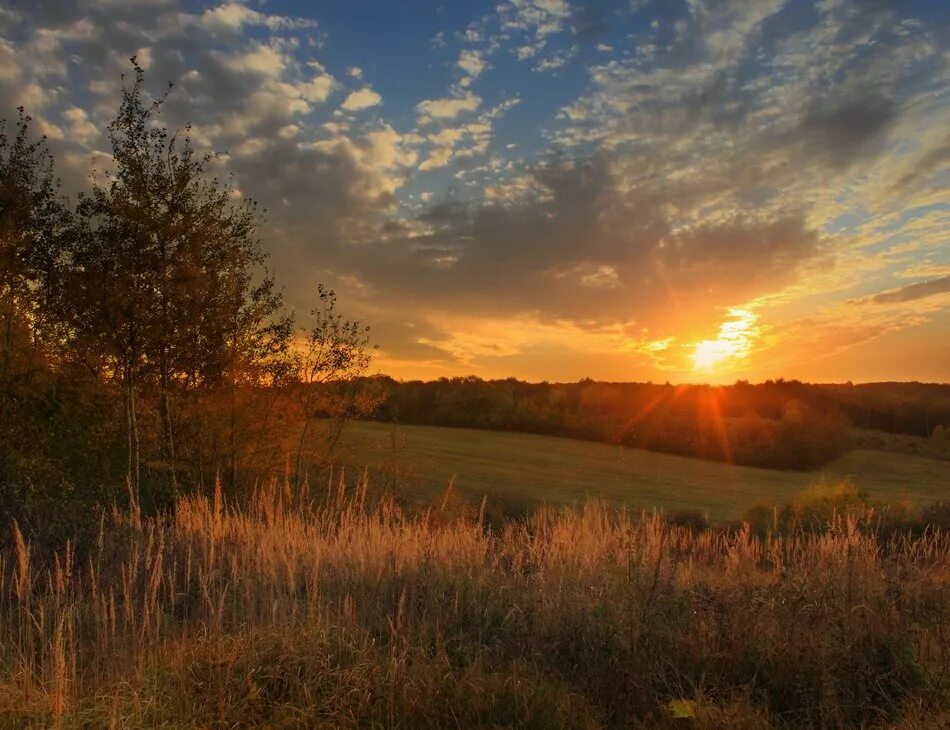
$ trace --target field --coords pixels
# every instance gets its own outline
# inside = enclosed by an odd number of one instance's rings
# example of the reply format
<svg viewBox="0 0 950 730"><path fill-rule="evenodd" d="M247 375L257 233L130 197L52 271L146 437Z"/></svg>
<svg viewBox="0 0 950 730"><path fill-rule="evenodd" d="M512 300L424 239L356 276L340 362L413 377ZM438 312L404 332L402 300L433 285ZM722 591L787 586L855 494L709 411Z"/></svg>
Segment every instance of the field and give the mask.
<svg viewBox="0 0 950 730"><path fill-rule="evenodd" d="M367 421L348 424L338 447L337 458L351 467L393 468L394 463L409 496L427 500L442 491L451 479L462 494L475 500L486 494L553 504L581 504L588 498L601 498L614 505L653 510L700 509L712 520L732 520L757 503L784 503L804 487L818 480L851 479L860 490L892 500L907 498L918 504L950 500L950 462L902 453L865 449L853 450L820 472L797 472L751 468L589 442L527 434L419 426L392 426Z"/></svg>
<svg viewBox="0 0 950 730"><path fill-rule="evenodd" d="M341 482L311 498L280 483L267 486L244 508L229 508L221 494L181 497L172 516L144 518L135 506L105 517L97 547L83 559L68 549L45 565L15 528L13 550L0 550L0 727L230 728L483 727L598 728L947 727L950 695L950 541L941 533L880 541L854 517L823 533L759 538L745 530L695 532L654 517L642 521L593 503L578 510L544 510L499 532L437 508L418 514L366 498L366 483L349 493Z"/></svg>

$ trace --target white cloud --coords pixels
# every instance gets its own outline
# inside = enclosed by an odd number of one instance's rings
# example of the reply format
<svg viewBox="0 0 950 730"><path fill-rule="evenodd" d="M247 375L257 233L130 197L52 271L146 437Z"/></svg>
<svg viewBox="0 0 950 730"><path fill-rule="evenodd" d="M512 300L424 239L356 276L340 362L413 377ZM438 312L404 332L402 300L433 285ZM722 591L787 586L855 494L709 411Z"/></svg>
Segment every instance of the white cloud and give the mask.
<svg viewBox="0 0 950 730"><path fill-rule="evenodd" d="M75 141L85 146L91 145L99 138L100 134L98 129L89 119L88 115L85 110L75 106L70 106L61 115L66 125L66 135L68 139Z"/></svg>
<svg viewBox="0 0 950 730"><path fill-rule="evenodd" d="M253 73L264 76L277 77L284 71L288 64L288 59L276 44L268 44L258 43L248 51L233 53L225 55L218 54L225 66L235 71Z"/></svg>
<svg viewBox="0 0 950 730"><path fill-rule="evenodd" d="M516 58L520 61L526 60L534 57L543 49L546 44L543 40L536 43L524 45L516 48L515 51Z"/></svg>
<svg viewBox="0 0 950 730"><path fill-rule="evenodd" d="M569 18L572 12L571 6L564 0L509 0L498 5L497 9L501 19L501 25L504 30L525 31L530 32L539 38L559 32L563 30L565 21Z"/></svg>
<svg viewBox="0 0 950 730"><path fill-rule="evenodd" d="M420 123L427 123L434 119L453 119L464 113L476 111L481 103L481 97L469 92L463 96L429 100L425 100L416 105L416 110L420 116Z"/></svg>
<svg viewBox="0 0 950 730"><path fill-rule="evenodd" d="M427 139L434 146L427 158L419 167L420 171L427 171L436 169L446 166L452 159L454 147L466 133L465 128L445 128Z"/></svg>
<svg viewBox="0 0 950 730"><path fill-rule="evenodd" d="M427 158L419 166L419 171L428 171L444 167L451 161L453 151L451 147L439 147L432 150Z"/></svg>
<svg viewBox="0 0 950 730"><path fill-rule="evenodd" d="M382 96L368 86L352 92L348 95L340 107L347 111L358 111L382 104Z"/></svg>
<svg viewBox="0 0 950 730"><path fill-rule="evenodd" d="M225 31L236 32L245 26L263 26L273 31L280 30L293 30L318 27L316 21L308 19L265 14L254 10L239 2L226 2L214 8L207 9L200 17L201 24L213 31Z"/></svg>
<svg viewBox="0 0 950 730"><path fill-rule="evenodd" d="M312 143L309 148L322 154L351 160L361 174L350 182L348 192L353 198L373 203L389 200L391 205L391 196L404 184L408 169L416 163L417 153L406 143L405 138L389 125L384 125L356 138L341 134L333 138Z"/></svg>
<svg viewBox="0 0 950 730"><path fill-rule="evenodd" d="M541 72L559 69L563 67L572 59L576 52L576 48L572 48L559 51L546 58L540 60L534 65L533 70L537 72Z"/></svg>
<svg viewBox="0 0 950 730"><path fill-rule="evenodd" d="M486 63L481 52L476 50L463 50L460 54L457 65L466 73L473 78L477 78L483 71L486 67Z"/></svg>
<svg viewBox="0 0 950 730"><path fill-rule="evenodd" d="M336 83L331 75L324 73L319 73L308 81L297 84L296 89L302 98L310 102L317 103L321 103L325 101L336 87Z"/></svg>

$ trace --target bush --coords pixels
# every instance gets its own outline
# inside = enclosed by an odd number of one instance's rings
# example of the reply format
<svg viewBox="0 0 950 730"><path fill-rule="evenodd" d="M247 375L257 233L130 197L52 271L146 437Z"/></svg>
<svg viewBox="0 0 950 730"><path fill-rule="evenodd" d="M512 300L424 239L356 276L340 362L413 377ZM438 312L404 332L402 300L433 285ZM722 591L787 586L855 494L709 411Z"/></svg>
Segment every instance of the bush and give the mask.
<svg viewBox="0 0 950 730"><path fill-rule="evenodd" d="M668 515L667 520L670 525L687 529L694 532L704 530L708 528L708 521L704 513L700 510L680 509Z"/></svg>
<svg viewBox="0 0 950 730"><path fill-rule="evenodd" d="M839 528L847 524L875 538L883 546L894 536L917 536L936 531L950 535L950 504L934 503L918 509L906 500L886 500L874 498L860 491L849 481L819 481L796 494L790 503L783 505L758 504L747 510L741 519L756 535L763 536L767 534L817 533Z"/></svg>
<svg viewBox="0 0 950 730"><path fill-rule="evenodd" d="M827 526L836 518L866 514L872 503L869 497L863 493L850 481L842 481L832 482L821 481L809 486L793 498L786 520L790 528L801 527L805 529L816 530Z"/></svg>

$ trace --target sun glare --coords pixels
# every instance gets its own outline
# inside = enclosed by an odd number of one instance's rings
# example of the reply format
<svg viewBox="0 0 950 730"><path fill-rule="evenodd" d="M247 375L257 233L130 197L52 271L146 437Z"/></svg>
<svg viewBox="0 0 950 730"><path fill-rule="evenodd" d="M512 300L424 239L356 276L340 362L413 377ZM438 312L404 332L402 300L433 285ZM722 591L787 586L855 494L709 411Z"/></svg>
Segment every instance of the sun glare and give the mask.
<svg viewBox="0 0 950 730"><path fill-rule="evenodd" d="M713 340L704 340L696 343L693 355L694 369L698 371L713 371L728 361L734 361L746 357L751 349L753 340L758 336L760 330L756 326L757 316L753 311L735 308L729 310L729 317L720 327L718 337Z"/></svg>

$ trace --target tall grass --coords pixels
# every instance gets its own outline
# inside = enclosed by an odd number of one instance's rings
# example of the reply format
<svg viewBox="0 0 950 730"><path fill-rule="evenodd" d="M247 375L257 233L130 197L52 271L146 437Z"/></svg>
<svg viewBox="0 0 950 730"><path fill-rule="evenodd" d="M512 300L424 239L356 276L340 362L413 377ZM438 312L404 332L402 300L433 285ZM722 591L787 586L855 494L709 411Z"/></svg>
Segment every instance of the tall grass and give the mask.
<svg viewBox="0 0 950 730"><path fill-rule="evenodd" d="M629 515L592 502L579 510L541 510L528 519L490 531L478 511L457 515L442 501L423 513L408 513L387 498L370 499L365 478L351 490L340 479L321 494L297 493L276 482L256 492L246 507L230 507L220 495L180 497L171 516L144 518L136 506L104 516L96 548L80 559L69 546L52 560L40 560L14 524L12 546L0 554L0 726L127 727L181 726L414 727L427 726L654 727L688 714L699 727L934 725L950 722L950 538L939 533L881 541L859 528L857 518L835 520L823 533L759 538L745 528L728 533L672 526L655 516Z"/></svg>

